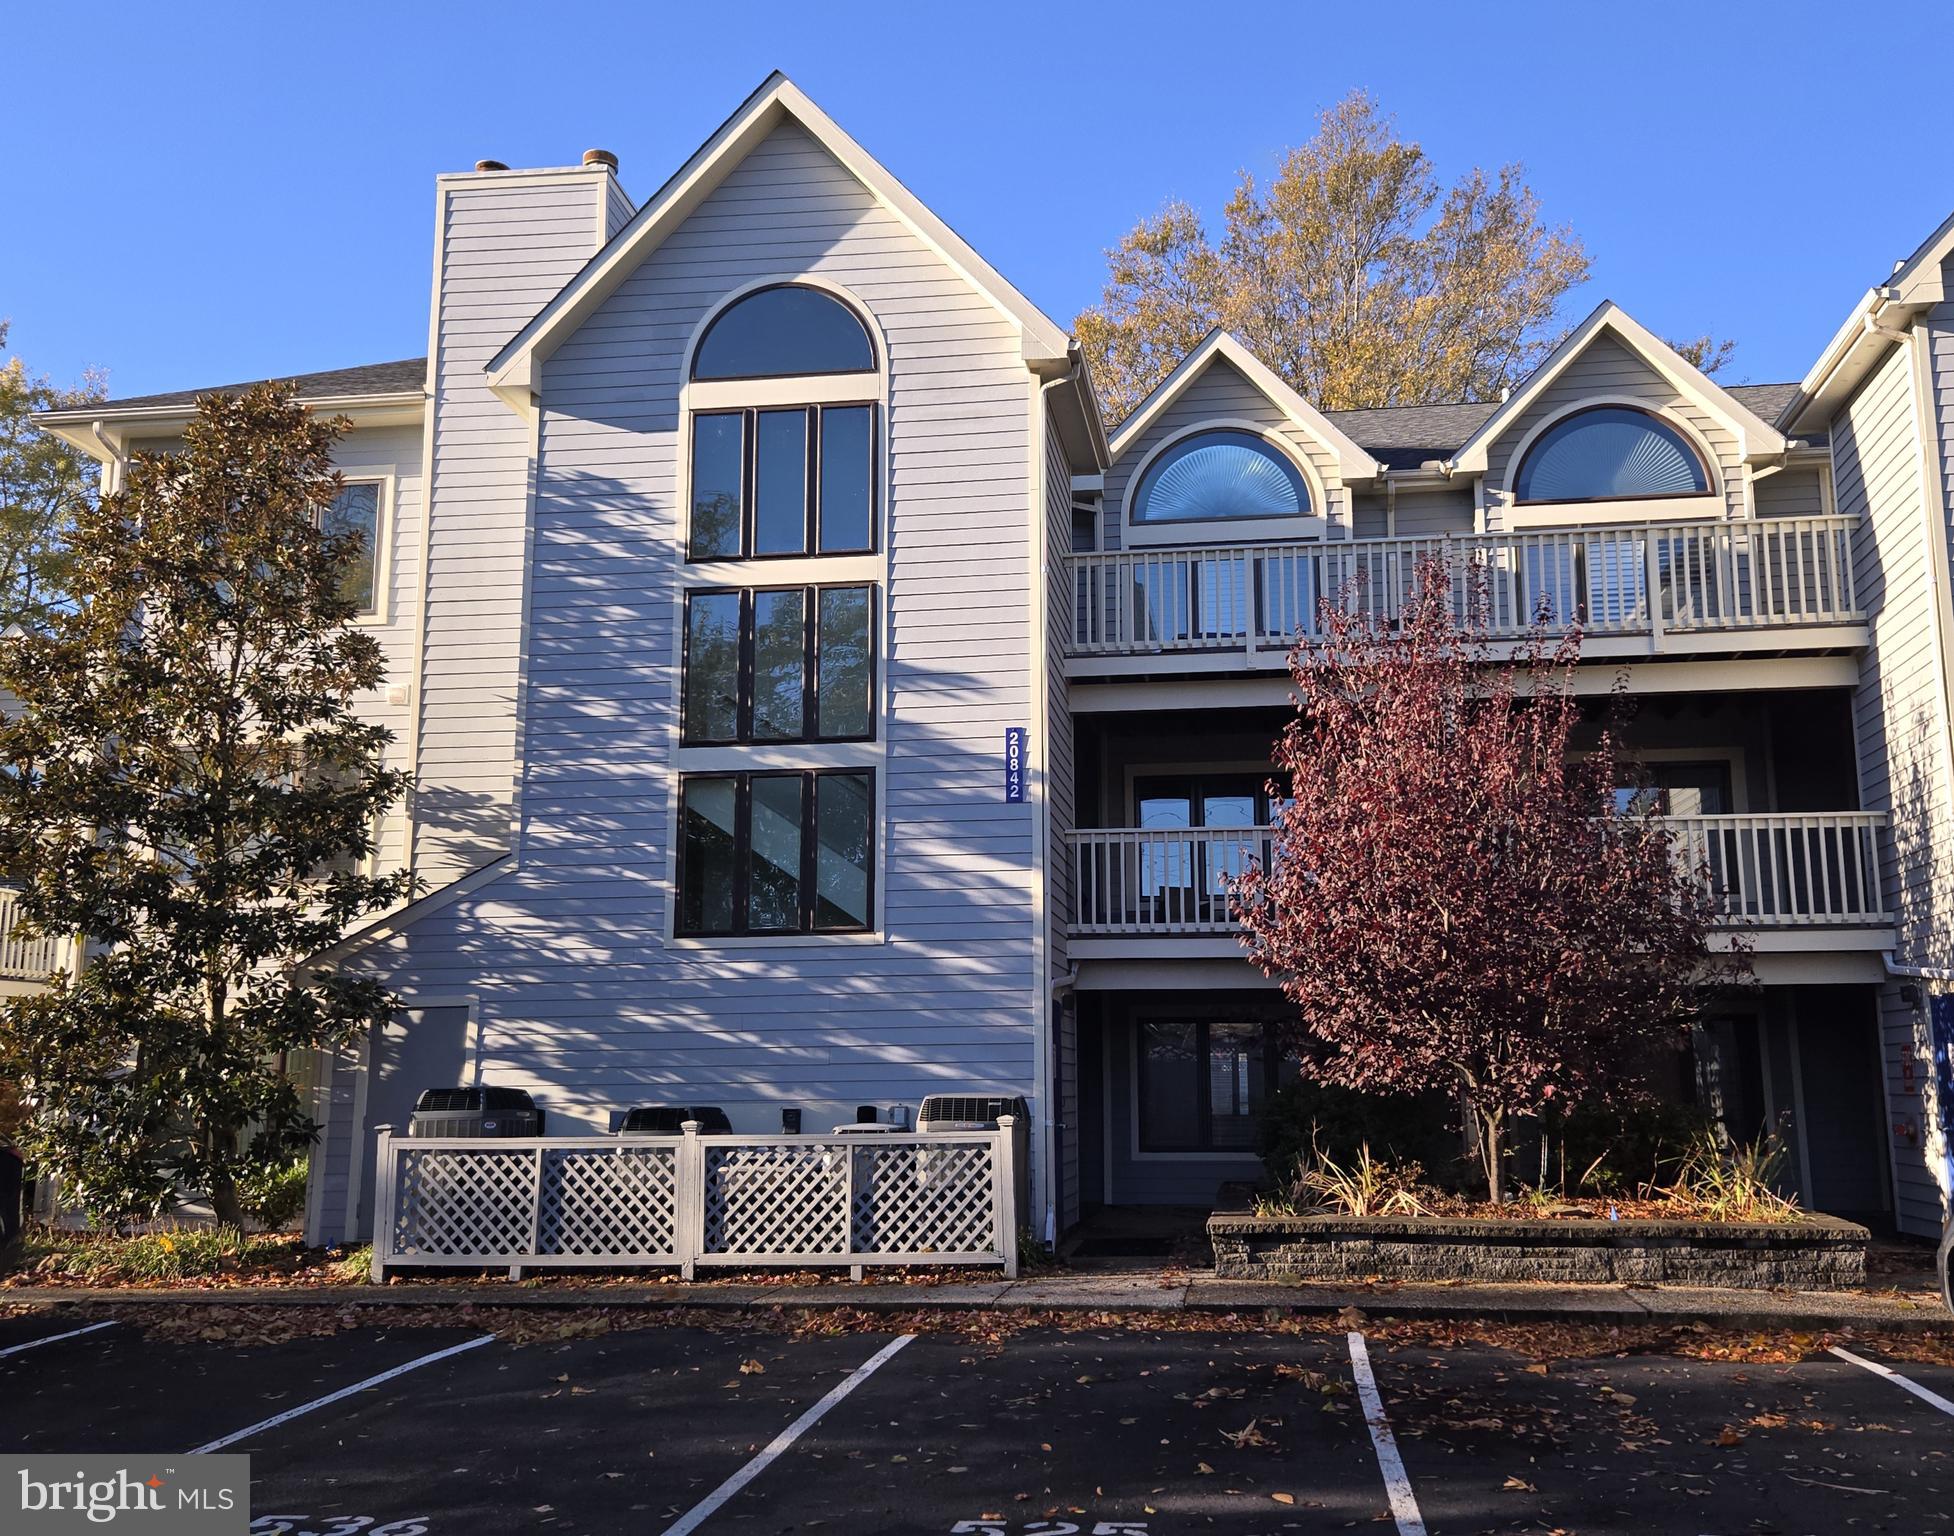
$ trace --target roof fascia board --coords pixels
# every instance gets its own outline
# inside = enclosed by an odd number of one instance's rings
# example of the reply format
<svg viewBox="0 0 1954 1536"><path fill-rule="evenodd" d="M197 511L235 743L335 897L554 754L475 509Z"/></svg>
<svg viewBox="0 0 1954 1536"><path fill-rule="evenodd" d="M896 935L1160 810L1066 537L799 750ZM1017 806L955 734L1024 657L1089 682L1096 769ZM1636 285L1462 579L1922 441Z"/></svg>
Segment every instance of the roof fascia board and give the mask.
<svg viewBox="0 0 1954 1536"><path fill-rule="evenodd" d="M812 136L877 199L1020 328L1026 362L1064 362L1070 353L1070 338L1017 291L784 76L776 73L741 107L487 365L490 387L507 400L526 387L533 396L538 364L566 340L765 137L789 118Z"/></svg>
<svg viewBox="0 0 1954 1536"><path fill-rule="evenodd" d="M1210 333L1156 388L1110 438L1110 453L1115 459L1133 445L1159 416L1217 360L1227 361L1299 428L1312 437L1337 459L1341 477L1346 483L1372 481L1381 471L1380 463L1257 358L1231 333L1218 329Z"/></svg>
<svg viewBox="0 0 1954 1536"><path fill-rule="evenodd" d="M32 418L35 425L103 462L128 453L130 439L179 430L197 417L197 407L192 403L144 407L122 411L80 408L35 414ZM375 394L299 397L298 402L317 414L346 416L356 428L418 423L427 403L421 389Z"/></svg>
<svg viewBox="0 0 1954 1536"><path fill-rule="evenodd" d="M1785 440L1778 430L1744 406L1611 301L1605 301L1568 335L1543 364L1493 412L1449 461L1454 473L1485 474L1492 446L1604 329L1612 331L1639 357L1681 393L1724 424L1738 439L1741 456L1747 461L1784 452Z"/></svg>

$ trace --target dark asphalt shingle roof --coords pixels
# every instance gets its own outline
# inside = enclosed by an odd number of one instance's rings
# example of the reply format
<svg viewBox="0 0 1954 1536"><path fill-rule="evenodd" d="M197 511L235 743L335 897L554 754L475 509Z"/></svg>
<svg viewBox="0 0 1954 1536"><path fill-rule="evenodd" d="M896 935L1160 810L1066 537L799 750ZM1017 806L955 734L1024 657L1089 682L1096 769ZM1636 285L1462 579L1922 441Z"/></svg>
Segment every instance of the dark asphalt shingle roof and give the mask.
<svg viewBox="0 0 1954 1536"><path fill-rule="evenodd" d="M1389 468L1414 468L1428 460L1446 458L1463 445L1497 408L1493 402L1408 406L1328 412L1328 419ZM296 376L294 380L302 398L409 392L423 387L427 359L413 358ZM1729 386L1727 392L1762 419L1772 422L1798 390L1794 382ZM201 393L237 393L262 380L112 400L98 408L104 411L190 405Z"/></svg>
<svg viewBox="0 0 1954 1536"><path fill-rule="evenodd" d="M421 357L286 377L296 384L300 397L309 398L398 393L421 390L426 378L426 359ZM248 389L265 380L251 381L111 400L96 408L109 413L120 410L193 404L199 395L210 393L234 394Z"/></svg>

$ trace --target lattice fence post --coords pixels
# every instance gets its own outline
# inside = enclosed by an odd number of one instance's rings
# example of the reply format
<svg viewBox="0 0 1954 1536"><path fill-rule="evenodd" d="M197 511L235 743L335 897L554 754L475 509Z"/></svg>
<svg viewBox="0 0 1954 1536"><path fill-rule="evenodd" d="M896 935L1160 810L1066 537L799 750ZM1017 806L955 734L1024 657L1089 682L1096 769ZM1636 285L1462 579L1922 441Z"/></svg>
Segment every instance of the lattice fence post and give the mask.
<svg viewBox="0 0 1954 1536"><path fill-rule="evenodd" d="M1017 1213L1016 1207L1017 1171L1015 1167L1014 1116L1000 1114L993 1137L992 1168L997 1242L1005 1279L1016 1279L1019 1273Z"/></svg>
<svg viewBox="0 0 1954 1536"><path fill-rule="evenodd" d="M863 1249L857 1238L856 1196L857 1192L857 1159L855 1146L844 1139L841 1148L844 1170L843 1190L844 1238L846 1252L852 1257L858 1255ZM865 1277L865 1266L857 1261L850 1264L850 1279L859 1284ZM871 1205L873 1201L873 1174L871 1170Z"/></svg>
<svg viewBox="0 0 1954 1536"><path fill-rule="evenodd" d="M540 1253L541 1232L547 1171L546 1162L546 1149L540 1141L534 1149L529 1230L526 1252L532 1256ZM521 1281L525 1267L518 1261L508 1267L508 1278L513 1281Z"/></svg>
<svg viewBox="0 0 1954 1536"><path fill-rule="evenodd" d="M704 1249L705 1237L706 1177L704 1148L700 1138L701 1122L686 1119L681 1125L682 1134L676 1156L676 1190L675 1254L683 1280L690 1281L696 1277L697 1258Z"/></svg>
<svg viewBox="0 0 1954 1536"><path fill-rule="evenodd" d="M371 1278L374 1283L384 1282L387 1264L393 1253L394 1217L398 1198L396 1188L397 1161L393 1128L388 1124L377 1127L374 1201L372 1217Z"/></svg>

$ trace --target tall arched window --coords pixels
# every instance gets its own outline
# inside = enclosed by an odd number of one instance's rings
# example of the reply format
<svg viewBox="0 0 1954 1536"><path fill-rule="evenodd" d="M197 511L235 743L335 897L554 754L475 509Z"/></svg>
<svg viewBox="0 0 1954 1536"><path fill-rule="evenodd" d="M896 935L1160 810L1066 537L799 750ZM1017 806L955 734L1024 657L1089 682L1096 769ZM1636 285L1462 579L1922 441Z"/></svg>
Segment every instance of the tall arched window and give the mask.
<svg viewBox="0 0 1954 1536"><path fill-rule="evenodd" d="M876 547L877 379L874 347L867 326L854 310L826 291L795 283L757 289L732 303L709 323L691 362L691 498L688 552L692 560L746 559L871 552ZM782 391L782 382L807 379L806 387Z"/></svg>
<svg viewBox="0 0 1954 1536"><path fill-rule="evenodd" d="M1134 495L1132 521L1142 524L1221 521L1307 515L1311 499L1302 475L1288 458L1258 435L1239 430L1219 429L1190 435L1156 457L1148 467Z"/></svg>
<svg viewBox="0 0 1954 1536"><path fill-rule="evenodd" d="M1653 413L1630 406L1606 405L1579 410L1552 425L1529 446L1513 481L1518 502L1569 502L1657 498L1708 494L1711 488L1707 469L1695 448L1681 432Z"/></svg>
<svg viewBox="0 0 1954 1536"><path fill-rule="evenodd" d="M790 281L760 287L734 298L704 326L692 355L683 398L690 453L687 558L696 563L682 578L678 791L672 930L675 938L708 939L860 932L874 928L879 770L881 588L878 578L881 374L871 328L856 307L816 285ZM822 751L801 756L786 748L819 743Z"/></svg>

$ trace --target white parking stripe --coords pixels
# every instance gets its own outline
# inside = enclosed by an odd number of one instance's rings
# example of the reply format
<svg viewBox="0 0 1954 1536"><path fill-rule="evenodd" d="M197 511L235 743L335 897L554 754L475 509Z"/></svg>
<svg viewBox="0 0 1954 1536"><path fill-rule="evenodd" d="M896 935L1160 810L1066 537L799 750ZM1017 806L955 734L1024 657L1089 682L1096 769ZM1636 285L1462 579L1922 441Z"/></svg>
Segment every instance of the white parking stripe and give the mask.
<svg viewBox="0 0 1954 1536"><path fill-rule="evenodd" d="M1885 1378L1944 1413L1954 1417L1954 1402L1913 1381L1882 1363L1865 1358L1839 1346L1829 1346L1831 1354Z"/></svg>
<svg viewBox="0 0 1954 1536"><path fill-rule="evenodd" d="M1364 1413L1385 1485L1391 1510L1400 1536L1426 1536L1426 1529L1395 1441L1371 1367L1364 1338L1360 1332L1352 1331L1348 1336L1352 1367Z"/></svg>
<svg viewBox="0 0 1954 1536"><path fill-rule="evenodd" d="M69 1331L35 1339L16 1345L0 1349L0 1358L17 1354L48 1344L85 1335L114 1325L113 1319Z"/></svg>
<svg viewBox="0 0 1954 1536"><path fill-rule="evenodd" d="M904 1335L893 1340L824 1396L783 1431L760 1452L664 1532L662 1536L687 1536L792 1446L795 1441L880 1367L914 1339L915 1335Z"/></svg>
<svg viewBox="0 0 1954 1536"><path fill-rule="evenodd" d="M185 1454L195 1455L214 1452L417 1369L493 1342L495 1335L484 1335L465 1342L415 1359L195 1448Z"/></svg>

